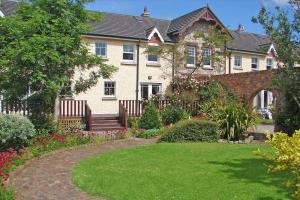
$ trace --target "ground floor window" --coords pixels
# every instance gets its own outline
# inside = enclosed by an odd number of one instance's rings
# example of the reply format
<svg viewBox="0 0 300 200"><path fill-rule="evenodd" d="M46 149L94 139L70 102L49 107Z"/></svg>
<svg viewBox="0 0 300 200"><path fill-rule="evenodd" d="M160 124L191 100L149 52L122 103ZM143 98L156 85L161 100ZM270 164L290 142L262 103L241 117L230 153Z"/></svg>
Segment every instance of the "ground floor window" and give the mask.
<svg viewBox="0 0 300 200"><path fill-rule="evenodd" d="M104 84L104 94L105 96L114 97L115 95L116 87L116 83L111 81L105 81Z"/></svg>
<svg viewBox="0 0 300 200"><path fill-rule="evenodd" d="M151 96L155 95L160 94L162 90L161 89L162 87L160 83L142 83L141 86L141 99L146 100L147 100L152 97Z"/></svg>

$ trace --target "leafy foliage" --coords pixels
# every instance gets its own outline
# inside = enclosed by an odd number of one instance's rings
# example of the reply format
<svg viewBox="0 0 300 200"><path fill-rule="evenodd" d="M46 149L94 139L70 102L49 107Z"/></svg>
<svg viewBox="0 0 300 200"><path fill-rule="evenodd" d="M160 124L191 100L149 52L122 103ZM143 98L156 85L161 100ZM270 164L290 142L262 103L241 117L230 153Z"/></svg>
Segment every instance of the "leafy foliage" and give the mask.
<svg viewBox="0 0 300 200"><path fill-rule="evenodd" d="M51 121L54 110L55 100L64 87L72 83L76 93L85 91L96 84L100 77L109 77L116 69L115 67L105 64L101 58L95 55L91 55L88 50L87 44L82 43L81 35L89 31L88 21L99 20L101 16L95 13L87 12L84 7L85 2L91 2L91 0L78 0L74 1L58 0L54 1L46 0L31 0L30 3L23 3L15 15L8 17L0 18L0 41L1 45L0 52L0 92L8 101L12 102L27 98L29 87L32 94L29 98L29 109L32 114L30 117L38 130L47 126L47 122ZM74 76L76 70L81 72L76 80Z"/></svg>
<svg viewBox="0 0 300 200"><path fill-rule="evenodd" d="M257 152L273 162L273 164L269 166L269 172L280 172L285 171L289 172L293 174L292 179L288 180L288 186L293 188L295 191L294 196L295 194L296 199L300 199L300 157L299 158L300 150L300 129L294 133L292 137L289 137L288 134L280 132L273 135L272 138L269 134L269 139L268 143L274 148L276 154L269 154L260 152Z"/></svg>
<svg viewBox="0 0 300 200"><path fill-rule="evenodd" d="M219 139L220 133L220 131L218 127L218 124L213 122L208 121L194 120L185 120L179 122L170 128L164 129L160 141L171 142L215 142Z"/></svg>
<svg viewBox="0 0 300 200"><path fill-rule="evenodd" d="M181 107L174 106L170 105L165 108L160 112L163 124L165 125L174 124L179 121L184 119L188 119L189 118L189 114Z"/></svg>
<svg viewBox="0 0 300 200"><path fill-rule="evenodd" d="M140 128L148 130L149 129L159 129L162 125L160 121L159 114L154 104L150 102L145 106L145 112L141 118L140 121Z"/></svg>
<svg viewBox="0 0 300 200"><path fill-rule="evenodd" d="M0 151L2 151L11 148L16 149L20 149L28 145L31 139L35 136L36 132L34 128L34 126L26 117L15 115L0 115Z"/></svg>
<svg viewBox="0 0 300 200"><path fill-rule="evenodd" d="M128 120L128 127L134 129L138 129L139 127L140 119L136 117L129 117Z"/></svg>
<svg viewBox="0 0 300 200"><path fill-rule="evenodd" d="M271 38L273 43L276 44L276 48L277 58L279 62L277 67L282 68L276 73L275 84L280 91L283 96L280 108L277 109L277 113L275 121L279 128L285 132L289 133L290 135L296 130L300 128L300 71L294 68L296 63L300 63L299 45L300 43L300 5L298 0L293 0L289 1L290 5L283 8L277 7L275 12L269 12L266 7L262 7L258 16L253 18L253 22L259 22L263 27L265 31Z"/></svg>
<svg viewBox="0 0 300 200"><path fill-rule="evenodd" d="M229 140L238 140L243 133L252 125L253 125L255 121L255 117L252 111L247 108L242 104L234 103L230 103L222 106L218 106L214 111L213 116L212 118L218 123L220 128L223 132L223 136Z"/></svg>

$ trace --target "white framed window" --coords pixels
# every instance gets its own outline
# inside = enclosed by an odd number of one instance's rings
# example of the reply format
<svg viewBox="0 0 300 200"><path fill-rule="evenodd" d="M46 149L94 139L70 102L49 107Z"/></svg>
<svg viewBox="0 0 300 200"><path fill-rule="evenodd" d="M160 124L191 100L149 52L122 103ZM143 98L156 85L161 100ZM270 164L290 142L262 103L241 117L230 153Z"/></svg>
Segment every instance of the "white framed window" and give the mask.
<svg viewBox="0 0 300 200"><path fill-rule="evenodd" d="M269 59L269 57L266 61L266 66L267 70L273 69L273 59Z"/></svg>
<svg viewBox="0 0 300 200"><path fill-rule="evenodd" d="M254 57L253 56L252 61L251 68L255 70L258 70L259 68L259 62L258 58Z"/></svg>
<svg viewBox="0 0 300 200"><path fill-rule="evenodd" d="M107 56L107 43L105 42L99 42L101 41L95 43L95 51L96 55L106 58Z"/></svg>
<svg viewBox="0 0 300 200"><path fill-rule="evenodd" d="M124 44L123 47L123 60L128 61L134 61L135 57L135 45L131 44Z"/></svg>
<svg viewBox="0 0 300 200"><path fill-rule="evenodd" d="M141 99L146 100L150 99L153 95L161 94L162 90L162 84L158 83L142 83L141 86Z"/></svg>
<svg viewBox="0 0 300 200"><path fill-rule="evenodd" d="M203 48L203 67L205 68L209 68L213 67L210 65L212 65L211 58L212 52L210 48Z"/></svg>
<svg viewBox="0 0 300 200"><path fill-rule="evenodd" d="M115 97L116 91L116 83L113 81L105 81L104 84L104 96L109 97Z"/></svg>
<svg viewBox="0 0 300 200"><path fill-rule="evenodd" d="M188 55L187 60L187 67L195 67L196 65L196 47L188 46L187 49L187 57Z"/></svg>
<svg viewBox="0 0 300 200"><path fill-rule="evenodd" d="M235 56L234 57L234 66L237 67L242 67L242 56L237 55Z"/></svg>
<svg viewBox="0 0 300 200"><path fill-rule="evenodd" d="M147 57L147 61L151 63L157 63L159 62L159 58L158 54L155 54L158 53L160 47L158 46L150 46L151 50L152 48L154 52L157 52L155 53L153 53L149 52Z"/></svg>

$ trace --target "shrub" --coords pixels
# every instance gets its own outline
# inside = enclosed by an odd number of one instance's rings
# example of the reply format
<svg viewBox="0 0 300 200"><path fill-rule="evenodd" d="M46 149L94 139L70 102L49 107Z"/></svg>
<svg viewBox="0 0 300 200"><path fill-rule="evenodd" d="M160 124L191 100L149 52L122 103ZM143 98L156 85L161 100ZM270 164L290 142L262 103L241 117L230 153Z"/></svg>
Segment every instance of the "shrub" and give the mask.
<svg viewBox="0 0 300 200"><path fill-rule="evenodd" d="M26 117L15 115L0 115L0 152L9 148L18 149L22 148L25 146L27 146L31 138L35 135L35 131L34 126Z"/></svg>
<svg viewBox="0 0 300 200"><path fill-rule="evenodd" d="M183 119L188 119L189 117L189 115L183 108L174 106L168 106L162 110L161 113L162 121L164 125L174 124L179 121Z"/></svg>
<svg viewBox="0 0 300 200"><path fill-rule="evenodd" d="M225 138L229 140L238 140L241 135L242 134L255 122L255 118L253 113L252 111L247 109L244 105L236 103L231 103L222 106L218 106L214 111L212 119L218 123L220 127L223 132Z"/></svg>
<svg viewBox="0 0 300 200"><path fill-rule="evenodd" d="M161 129L148 129L150 130L141 131L140 130L136 136L139 138L143 138L148 139L159 135L161 131L159 130Z"/></svg>
<svg viewBox="0 0 300 200"><path fill-rule="evenodd" d="M148 130L149 129L158 129L162 126L159 117L159 115L156 108L153 103L148 103L145 108L145 112L141 118L140 121L140 128Z"/></svg>
<svg viewBox="0 0 300 200"><path fill-rule="evenodd" d="M268 142L274 149L275 151L271 153L264 154L259 151L259 154L272 161L272 165L269 166L269 171L274 172L286 171L292 173L291 180L288 180L288 186L293 188L295 191L294 196L295 194L296 199L300 199L300 170L299 172L300 166L300 129L294 133L292 137L289 137L288 134L282 133L282 132L273 134L273 137L268 136L269 139Z"/></svg>
<svg viewBox="0 0 300 200"><path fill-rule="evenodd" d="M219 139L220 133L219 129L217 124L213 122L200 120L185 120L179 122L173 126L167 129L164 129L162 136L160 140L162 141L169 142L182 142L187 141L196 142L200 141L201 142L215 142Z"/></svg>
<svg viewBox="0 0 300 200"><path fill-rule="evenodd" d="M128 127L134 129L138 129L139 127L140 119L136 117L129 117L128 120Z"/></svg>

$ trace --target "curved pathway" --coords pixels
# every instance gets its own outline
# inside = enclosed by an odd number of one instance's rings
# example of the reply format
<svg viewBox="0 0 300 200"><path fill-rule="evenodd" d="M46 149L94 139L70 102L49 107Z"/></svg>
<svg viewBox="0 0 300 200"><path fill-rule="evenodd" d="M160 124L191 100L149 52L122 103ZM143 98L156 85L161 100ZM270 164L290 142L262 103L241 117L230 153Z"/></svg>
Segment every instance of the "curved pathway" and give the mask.
<svg viewBox="0 0 300 200"><path fill-rule="evenodd" d="M155 143L157 140L132 139L134 140L113 141L103 144L95 146L86 146L69 150L59 152L29 161L25 166L19 168L15 171L12 179L12 183L16 193L16 200L99 200L100 198L91 197L86 193L83 192L72 183L70 173L74 165L79 161L88 157L113 150L130 147Z"/></svg>

